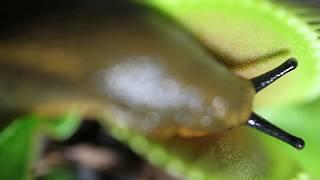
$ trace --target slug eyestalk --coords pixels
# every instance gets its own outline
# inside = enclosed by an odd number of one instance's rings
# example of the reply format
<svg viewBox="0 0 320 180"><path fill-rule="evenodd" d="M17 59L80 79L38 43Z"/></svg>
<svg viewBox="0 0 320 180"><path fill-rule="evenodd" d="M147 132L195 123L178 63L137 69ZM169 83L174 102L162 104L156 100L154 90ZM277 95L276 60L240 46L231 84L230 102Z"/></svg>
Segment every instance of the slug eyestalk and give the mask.
<svg viewBox="0 0 320 180"><path fill-rule="evenodd" d="M269 122L260 116L253 112L247 123L248 126L256 129L264 133L274 137L294 147L299 150L301 150L304 148L305 144L304 140L300 138L290 134ZM255 78L251 79L251 81L257 93L271 84L286 74L295 69L298 65L297 59L291 58L276 68L259 76Z"/></svg>

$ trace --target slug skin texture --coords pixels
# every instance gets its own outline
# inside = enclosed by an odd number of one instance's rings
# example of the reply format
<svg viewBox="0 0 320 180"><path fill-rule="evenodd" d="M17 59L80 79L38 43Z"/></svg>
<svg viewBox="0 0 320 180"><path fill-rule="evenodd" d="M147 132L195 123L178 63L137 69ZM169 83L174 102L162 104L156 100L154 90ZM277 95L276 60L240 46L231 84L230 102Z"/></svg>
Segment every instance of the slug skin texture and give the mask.
<svg viewBox="0 0 320 180"><path fill-rule="evenodd" d="M216 133L245 123L251 115L253 97L255 93L251 82L235 74L207 53L198 42L178 27L171 21L145 9L140 9L132 5L126 13L120 14L114 11L92 11L83 13L79 10L70 15L50 16L45 19L39 19L31 20L19 33L1 42L0 47L1 66L0 77L1 82L5 88L1 90L0 98L4 100L0 104L6 108L10 107L45 115L52 115L79 108L84 115L92 117L101 117L108 123L112 122L119 126L124 126L142 133L158 137L171 137L176 135L193 136Z"/></svg>

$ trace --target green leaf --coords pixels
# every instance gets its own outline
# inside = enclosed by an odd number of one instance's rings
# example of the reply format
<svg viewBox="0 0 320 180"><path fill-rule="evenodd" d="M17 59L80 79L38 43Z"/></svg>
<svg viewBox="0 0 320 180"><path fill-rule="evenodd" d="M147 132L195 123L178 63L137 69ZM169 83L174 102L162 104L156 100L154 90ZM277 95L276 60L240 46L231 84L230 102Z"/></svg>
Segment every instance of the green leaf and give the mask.
<svg viewBox="0 0 320 180"><path fill-rule="evenodd" d="M318 99L313 102L308 104L295 107L292 108L280 109L276 111L271 111L265 110L260 112L265 115L268 119L273 120L273 123L297 136L301 137L305 140L306 146L303 151L288 151L288 148L284 147L280 149L283 153L290 154L294 158L299 161L302 165L316 180L320 178L319 166L320 168L320 155L319 157L320 147L319 135L320 123L319 119L320 109L320 99ZM269 142L270 145L274 145L276 142Z"/></svg>
<svg viewBox="0 0 320 180"><path fill-rule="evenodd" d="M22 180L29 179L30 167L31 162L33 159L33 153L35 153L35 148L36 130L38 123L37 119L33 117L28 118L16 120L0 134L0 162L1 166L0 171L0 180Z"/></svg>
<svg viewBox="0 0 320 180"><path fill-rule="evenodd" d="M0 162L1 166L0 171L0 180L25 180L30 178L31 167L35 153L37 153L37 135L39 131L39 127L44 128L44 132L59 140L65 139L72 135L79 125L80 123L80 119L77 113L72 112L62 117L48 120L40 119L33 117L22 118L16 120L9 126L1 132L0 137Z"/></svg>
<svg viewBox="0 0 320 180"><path fill-rule="evenodd" d="M76 131L79 126L81 122L81 118L78 114L78 113L73 111L63 116L54 118L44 121L42 121L42 124L46 134L50 136L50 137L60 141L64 140L68 138Z"/></svg>

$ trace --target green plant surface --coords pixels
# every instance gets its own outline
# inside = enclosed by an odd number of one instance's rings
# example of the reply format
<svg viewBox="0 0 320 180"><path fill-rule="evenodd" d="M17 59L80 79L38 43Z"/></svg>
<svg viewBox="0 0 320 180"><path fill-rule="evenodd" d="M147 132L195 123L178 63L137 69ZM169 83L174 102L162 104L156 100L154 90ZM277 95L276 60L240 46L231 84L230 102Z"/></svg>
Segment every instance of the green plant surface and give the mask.
<svg viewBox="0 0 320 180"><path fill-rule="evenodd" d="M2 165L0 169L0 180L22 180L31 179L32 166L34 162L40 154L40 148L41 142L39 137L46 134L57 140L63 140L67 138L74 133L80 123L80 118L73 112L59 118L49 119L39 118L35 116L31 116L15 120L10 126L3 130L0 134L0 164Z"/></svg>
<svg viewBox="0 0 320 180"><path fill-rule="evenodd" d="M205 137L188 139L174 138L169 140L160 140L149 138L126 129L113 127L112 132L113 136L127 144L135 151L147 159L154 164L165 169L174 176L181 177L192 180L213 179L294 179L299 179L301 175L306 175L311 176L304 169L304 168L298 161L282 151L284 148L289 152L297 151L296 150L267 136L259 136L256 131L245 127L240 127L218 134ZM275 141L277 143L269 143Z"/></svg>
<svg viewBox="0 0 320 180"><path fill-rule="evenodd" d="M295 133L296 135L304 138L306 143L306 148L302 151L289 151L287 147L279 148L280 151L282 151L281 154L290 154L294 159L298 160L305 169L317 178L313 179L319 179L320 175L319 169L320 167L320 159L319 155L320 149L319 133L320 123L319 119L320 107L320 99L316 99L316 100L310 103L292 108L288 108L280 109L277 111L260 111L267 117L274 120L274 122L281 127ZM270 139L263 139L271 146L273 146L278 143Z"/></svg>
<svg viewBox="0 0 320 180"><path fill-rule="evenodd" d="M38 120L33 117L27 117L29 118L19 119L14 122L0 134L0 162L1 166L0 171L0 180L23 180L30 179L30 173L31 163L33 160L36 150L36 131L38 124Z"/></svg>
<svg viewBox="0 0 320 180"><path fill-rule="evenodd" d="M73 111L63 116L49 119L45 121L43 121L42 128L45 133L53 139L62 141L70 137L80 125L81 121L81 118L76 111Z"/></svg>

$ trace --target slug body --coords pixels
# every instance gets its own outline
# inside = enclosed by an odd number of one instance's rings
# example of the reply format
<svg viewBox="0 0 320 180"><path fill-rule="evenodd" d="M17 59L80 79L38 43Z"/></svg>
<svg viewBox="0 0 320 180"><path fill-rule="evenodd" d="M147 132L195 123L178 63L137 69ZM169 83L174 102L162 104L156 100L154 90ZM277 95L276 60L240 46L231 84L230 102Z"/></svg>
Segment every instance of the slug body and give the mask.
<svg viewBox="0 0 320 180"><path fill-rule="evenodd" d="M188 33L176 26L169 20L142 8L132 7L126 3L123 13L119 14L111 9L100 12L96 10L61 16L53 16L43 21L32 20L24 28L24 32L19 32L12 37L1 40L0 47L0 108L3 114L10 111L17 112L33 112L45 115L55 115L78 107L84 115L101 117L110 123L116 123L121 126L126 126L149 135L159 137L170 137L175 135L194 136L218 132L244 123L250 118L255 90L251 82L234 74L216 60ZM121 2L116 8L122 8Z"/></svg>

